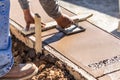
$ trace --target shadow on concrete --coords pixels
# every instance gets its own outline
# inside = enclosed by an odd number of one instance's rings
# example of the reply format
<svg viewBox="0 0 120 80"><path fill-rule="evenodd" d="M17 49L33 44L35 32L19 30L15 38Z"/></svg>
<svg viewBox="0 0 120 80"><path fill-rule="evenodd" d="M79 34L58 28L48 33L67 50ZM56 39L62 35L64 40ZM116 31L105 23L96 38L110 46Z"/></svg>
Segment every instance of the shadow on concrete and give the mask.
<svg viewBox="0 0 120 80"><path fill-rule="evenodd" d="M54 43L54 42L58 41L64 37L66 35L62 32L58 32L56 33L52 36L43 41L43 42L45 45L43 46L50 44L50 43Z"/></svg>
<svg viewBox="0 0 120 80"><path fill-rule="evenodd" d="M106 14L111 16L116 17L118 18L119 8L119 3L118 5L119 0L62 0L66 2L67 2L80 6L95 10Z"/></svg>
<svg viewBox="0 0 120 80"><path fill-rule="evenodd" d="M111 32L111 33L116 36L120 38L120 32L117 32L117 29Z"/></svg>

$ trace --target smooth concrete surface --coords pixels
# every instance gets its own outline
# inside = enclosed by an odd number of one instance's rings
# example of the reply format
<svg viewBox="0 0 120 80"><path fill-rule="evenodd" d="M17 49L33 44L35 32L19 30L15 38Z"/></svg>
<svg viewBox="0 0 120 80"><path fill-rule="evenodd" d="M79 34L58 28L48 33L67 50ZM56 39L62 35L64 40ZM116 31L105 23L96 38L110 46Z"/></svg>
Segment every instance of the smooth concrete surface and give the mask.
<svg viewBox="0 0 120 80"><path fill-rule="evenodd" d="M118 56L120 53L120 48L119 50L120 44L120 40L111 35L96 27L85 21L86 22L80 22L80 24L78 25L84 26L86 29L86 31L81 33L72 35L70 36L66 36L62 33L58 32L55 33L57 34L53 34L46 37L43 37L43 41L54 48L56 50L66 57L71 60L78 65L87 71L95 77L97 77L96 78L104 75L108 73L110 73L116 70L119 70L120 68L120 63L116 62L110 65L112 65L112 67L110 70L107 70L109 65L108 66L103 66L98 69L95 69L88 66L89 65L93 63L96 63L103 60L109 59L113 57ZM48 33L49 35L49 31L47 31L43 34ZM117 66L113 66L113 65L117 64L115 65ZM54 29L53 32L55 31Z"/></svg>

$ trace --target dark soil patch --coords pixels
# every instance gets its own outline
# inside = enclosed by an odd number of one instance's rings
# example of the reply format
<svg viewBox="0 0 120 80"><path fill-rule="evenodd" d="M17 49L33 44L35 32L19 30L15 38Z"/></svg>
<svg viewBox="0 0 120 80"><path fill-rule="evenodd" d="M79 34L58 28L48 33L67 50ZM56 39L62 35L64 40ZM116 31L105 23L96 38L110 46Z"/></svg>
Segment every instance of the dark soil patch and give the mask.
<svg viewBox="0 0 120 80"><path fill-rule="evenodd" d="M15 63L16 65L20 63L25 63L32 62L36 64L38 66L39 70L38 74L37 74L30 79L28 80L75 80L73 76L71 75L70 75L69 71L68 71L63 63L56 58L51 56L51 55L40 54L36 55L35 52L35 50L28 47L23 43L17 39L13 36L12 37L12 41L13 41L12 45L13 45L12 51L14 56Z"/></svg>

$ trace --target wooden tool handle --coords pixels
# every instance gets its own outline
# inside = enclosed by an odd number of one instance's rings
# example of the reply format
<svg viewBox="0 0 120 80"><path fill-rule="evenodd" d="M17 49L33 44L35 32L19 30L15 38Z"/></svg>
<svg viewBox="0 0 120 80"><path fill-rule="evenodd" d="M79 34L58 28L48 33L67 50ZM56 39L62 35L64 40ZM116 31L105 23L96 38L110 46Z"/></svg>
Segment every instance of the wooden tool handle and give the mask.
<svg viewBox="0 0 120 80"><path fill-rule="evenodd" d="M41 17L37 14L35 14L35 38L36 36L35 47L36 53L42 53L42 44L41 31L42 31L41 28Z"/></svg>

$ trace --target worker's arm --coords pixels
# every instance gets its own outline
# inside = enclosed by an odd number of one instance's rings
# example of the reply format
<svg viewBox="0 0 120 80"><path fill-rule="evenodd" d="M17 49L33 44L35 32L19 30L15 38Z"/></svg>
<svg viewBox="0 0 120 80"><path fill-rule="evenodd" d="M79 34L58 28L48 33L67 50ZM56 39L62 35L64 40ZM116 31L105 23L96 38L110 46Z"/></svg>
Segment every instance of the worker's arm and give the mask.
<svg viewBox="0 0 120 80"><path fill-rule="evenodd" d="M49 16L55 19L56 18L60 17L61 16L61 12L60 8L58 4L58 0L39 0L42 6L46 12Z"/></svg>
<svg viewBox="0 0 120 80"><path fill-rule="evenodd" d="M59 5L58 4L58 0L39 0L42 6L46 12L49 16L55 19L58 25L64 28L73 23L73 22L68 16L63 14Z"/></svg>
<svg viewBox="0 0 120 80"><path fill-rule="evenodd" d="M30 12L29 5L29 1L27 0L18 0L20 5L23 10L24 16L24 18L26 22L26 30L29 30L30 24L34 23L34 19L31 14Z"/></svg>
<svg viewBox="0 0 120 80"><path fill-rule="evenodd" d="M55 19L59 26L60 25L62 27L66 27L67 25L72 23L72 19L71 21L70 18L62 14L61 9L60 11L60 6L58 5L58 1L56 0L39 0L42 6L46 12L49 16ZM19 0L19 2L23 10L25 17L26 22L27 24L28 29L29 27L28 26L33 22L34 23L33 17L31 16L29 8L29 4L27 3L30 3L26 0Z"/></svg>
<svg viewBox="0 0 120 80"><path fill-rule="evenodd" d="M61 12L60 8L58 4L58 1L56 0L39 0L42 6L48 15L53 18L59 18L57 17L61 16ZM20 4L22 9L25 10L27 9L28 12L29 6L29 1L27 0L18 0Z"/></svg>
<svg viewBox="0 0 120 80"><path fill-rule="evenodd" d="M27 0L18 0L22 9L28 9L29 7L29 1Z"/></svg>
<svg viewBox="0 0 120 80"><path fill-rule="evenodd" d="M56 0L39 0L42 6L46 12L49 16L55 19L61 16L61 12L60 8L58 4L58 1ZM22 8L25 15L30 15L29 5L29 1L27 0L18 0L21 6L21 8Z"/></svg>

